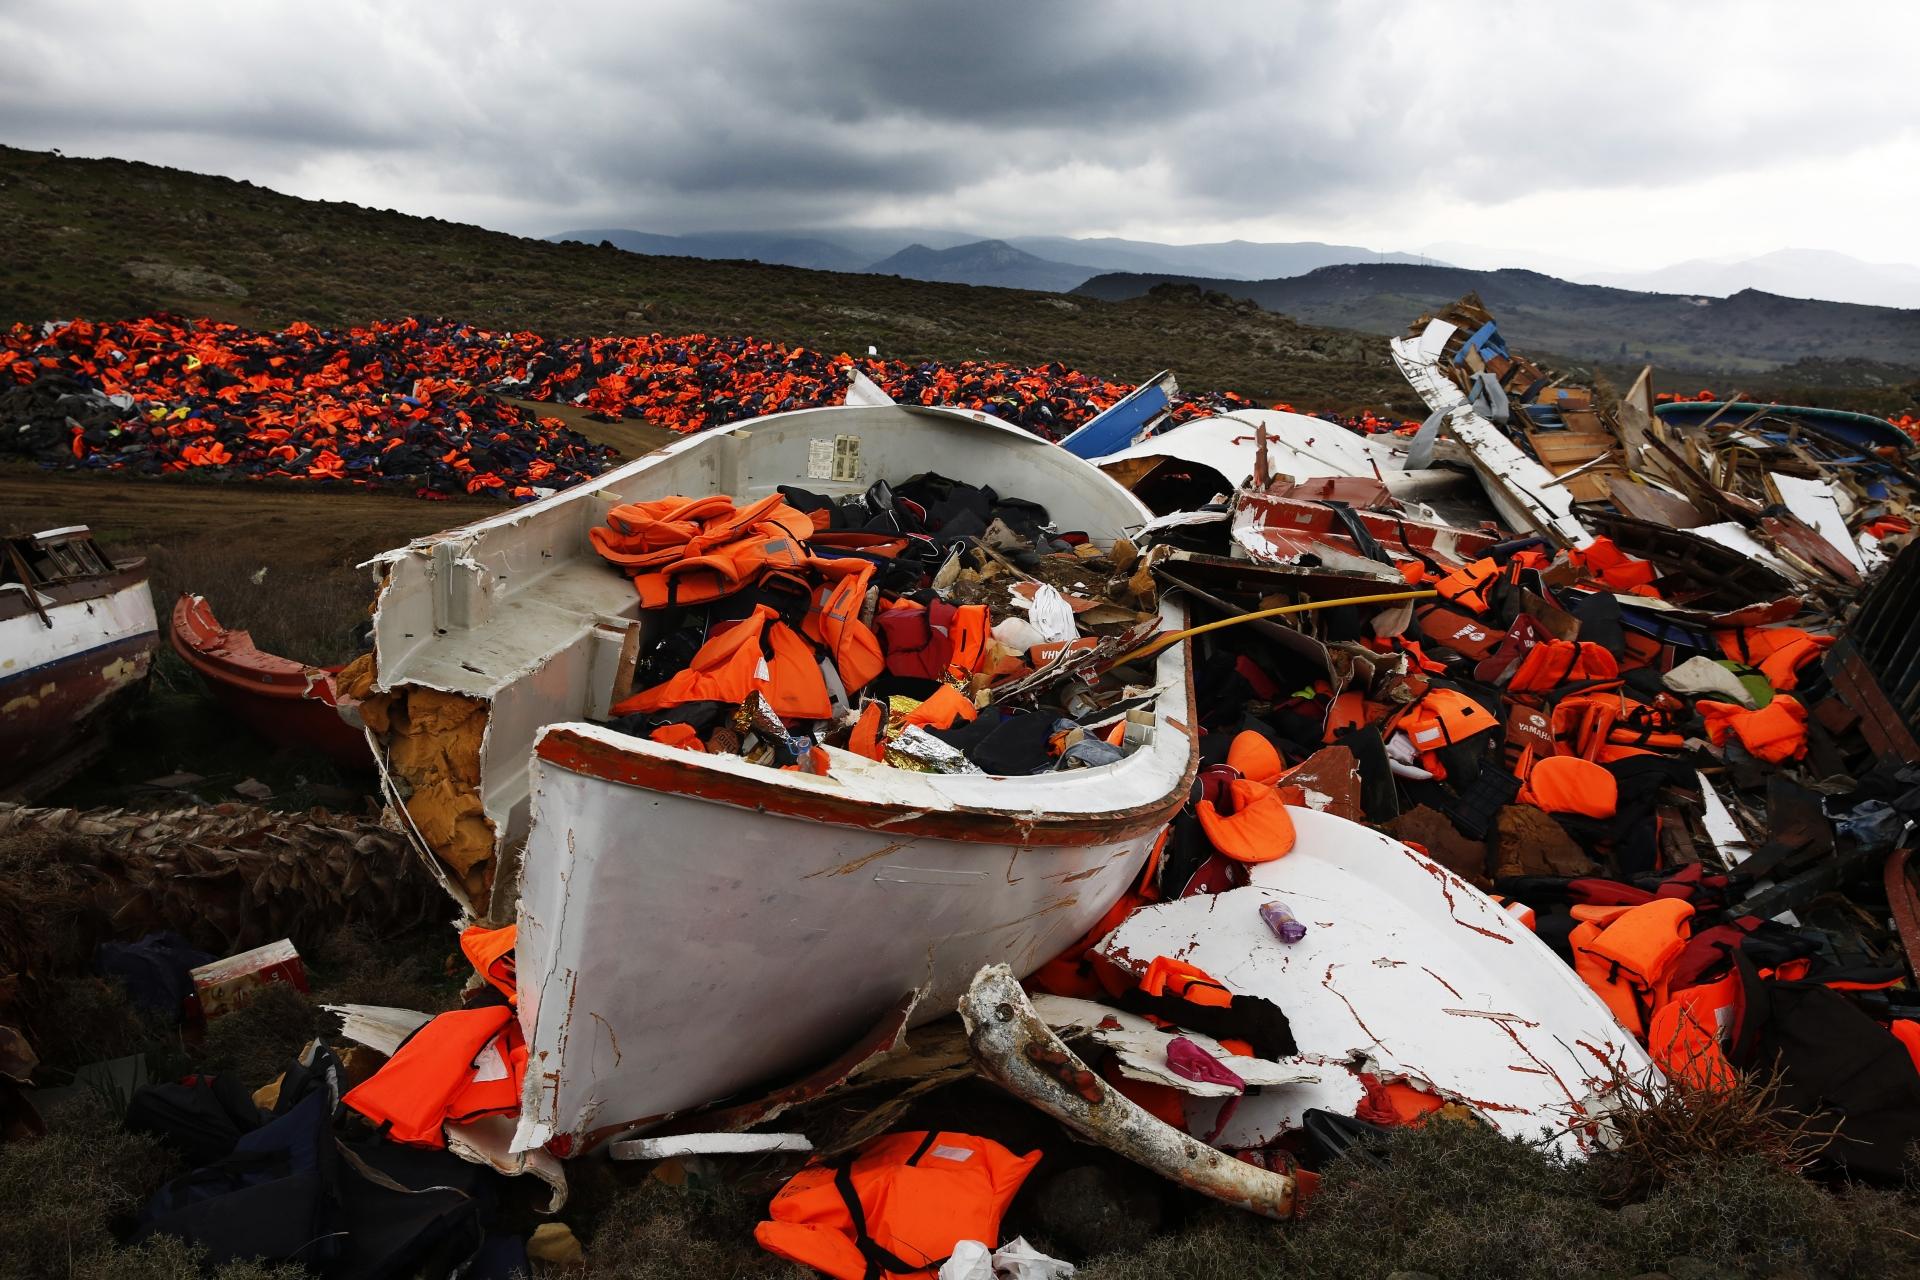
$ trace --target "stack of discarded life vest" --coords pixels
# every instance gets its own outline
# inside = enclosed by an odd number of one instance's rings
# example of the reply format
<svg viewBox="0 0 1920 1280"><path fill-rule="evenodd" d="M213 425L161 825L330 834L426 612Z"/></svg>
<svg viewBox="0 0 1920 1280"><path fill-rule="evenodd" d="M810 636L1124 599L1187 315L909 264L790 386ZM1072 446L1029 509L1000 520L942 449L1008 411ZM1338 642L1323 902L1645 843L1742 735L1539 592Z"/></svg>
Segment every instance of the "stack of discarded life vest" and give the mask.
<svg viewBox="0 0 1920 1280"><path fill-rule="evenodd" d="M1287 855L1295 839L1287 807L1307 803L1371 822L1503 900L1568 962L1671 1076L1714 1088L1736 1071L1784 1066L1787 1100L1842 1124L1829 1158L1857 1175L1897 1177L1904 1144L1920 1137L1920 1013L1896 939L1857 912L1835 916L1821 895L1850 881L1878 887L1881 865L1920 820L1920 760L1874 747L1851 724L1825 657L1835 638L1793 598L1715 612L1664 602L1659 569L1601 538L1571 553L1523 543L1454 570L1413 566L1407 576L1438 594L1402 614L1352 608L1320 616L1343 686L1242 627L1205 636L1195 670L1203 736L1201 775L1147 877L1079 945L1041 970L1034 983L1062 995L1112 998L1114 979L1089 961L1089 947L1147 901L1223 891L1246 882L1248 865ZM1384 1095L1370 1118L1404 1121L1439 1103Z"/></svg>
<svg viewBox="0 0 1920 1280"><path fill-rule="evenodd" d="M679 748L737 754L782 768L825 771L824 741L877 761L926 770L1032 773L1067 763L1096 763L1125 753L1122 723L1111 740L1080 749L1068 713L980 709L993 683L1028 674L1057 647L1081 639L1037 636L1022 618L995 615L987 603L959 603L930 588L931 574L992 524L1081 566L1106 565L1080 535L1052 536L1039 506L931 474L838 502L788 486L742 507L726 496L676 497L616 507L590 537L601 558L632 578L642 607L661 622L641 669L646 686L611 707L612 723L626 731Z"/></svg>

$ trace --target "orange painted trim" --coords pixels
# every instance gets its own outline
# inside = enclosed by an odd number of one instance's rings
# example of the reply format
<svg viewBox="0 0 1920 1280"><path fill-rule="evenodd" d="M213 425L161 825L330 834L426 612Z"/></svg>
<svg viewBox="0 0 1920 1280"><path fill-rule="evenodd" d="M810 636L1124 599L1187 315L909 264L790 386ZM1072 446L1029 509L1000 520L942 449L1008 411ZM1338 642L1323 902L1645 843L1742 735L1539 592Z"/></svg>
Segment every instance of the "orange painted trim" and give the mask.
<svg viewBox="0 0 1920 1280"><path fill-rule="evenodd" d="M1192 751L1181 783L1148 804L1097 815L1054 815L984 809L927 812L911 806L794 790L714 770L700 761L644 755L561 728L548 731L535 749L540 759L575 773L633 787L792 818L883 831L894 836L1000 844L1007 843L1076 847L1111 843L1158 830L1170 822L1187 797L1197 765L1197 753Z"/></svg>

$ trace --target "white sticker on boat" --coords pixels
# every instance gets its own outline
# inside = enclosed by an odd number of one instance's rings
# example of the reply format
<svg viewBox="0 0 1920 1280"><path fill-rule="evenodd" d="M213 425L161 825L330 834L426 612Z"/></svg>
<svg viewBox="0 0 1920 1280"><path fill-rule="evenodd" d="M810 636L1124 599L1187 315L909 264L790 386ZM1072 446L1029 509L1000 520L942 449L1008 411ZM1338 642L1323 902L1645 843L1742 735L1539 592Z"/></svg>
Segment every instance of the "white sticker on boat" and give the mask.
<svg viewBox="0 0 1920 1280"><path fill-rule="evenodd" d="M957 1147L943 1144L934 1147L929 1154L933 1157L963 1163L970 1159L974 1153L971 1149Z"/></svg>
<svg viewBox="0 0 1920 1280"><path fill-rule="evenodd" d="M833 473L835 456L835 440L815 438L810 440L808 449L807 478L817 480L831 479Z"/></svg>

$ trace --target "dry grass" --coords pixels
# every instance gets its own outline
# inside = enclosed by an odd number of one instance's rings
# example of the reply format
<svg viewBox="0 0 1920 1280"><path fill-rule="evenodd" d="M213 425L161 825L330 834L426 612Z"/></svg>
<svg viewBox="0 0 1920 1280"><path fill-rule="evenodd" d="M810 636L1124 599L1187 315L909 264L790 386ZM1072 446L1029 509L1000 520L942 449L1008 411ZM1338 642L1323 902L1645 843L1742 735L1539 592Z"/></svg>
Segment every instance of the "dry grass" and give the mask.
<svg viewBox="0 0 1920 1280"><path fill-rule="evenodd" d="M1613 1085L1619 1104L1609 1117L1612 1129L1606 1151L1591 1163L1597 1191L1603 1200L1616 1205L1637 1201L1706 1165L1752 1160L1794 1175L1804 1172L1830 1143L1836 1131L1780 1104L1781 1081L1778 1074L1721 1068L1715 1088L1700 1083L1701 1073L1683 1070L1659 1086L1616 1069Z"/></svg>
<svg viewBox="0 0 1920 1280"><path fill-rule="evenodd" d="M144 547L156 607L166 611L183 591L205 596L224 627L248 630L260 650L316 665L341 665L367 648L367 626L375 588L370 574L345 563L326 568L280 569L274 550L209 534L196 539Z"/></svg>

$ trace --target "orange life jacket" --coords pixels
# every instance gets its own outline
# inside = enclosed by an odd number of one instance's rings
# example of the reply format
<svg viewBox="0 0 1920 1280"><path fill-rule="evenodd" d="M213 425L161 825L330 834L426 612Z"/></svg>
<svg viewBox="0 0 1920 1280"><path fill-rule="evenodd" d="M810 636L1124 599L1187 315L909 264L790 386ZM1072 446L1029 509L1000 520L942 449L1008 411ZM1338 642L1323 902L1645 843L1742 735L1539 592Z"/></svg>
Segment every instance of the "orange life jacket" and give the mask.
<svg viewBox="0 0 1920 1280"><path fill-rule="evenodd" d="M1715 637L1726 657L1758 668L1776 691L1788 691L1797 687L1797 671L1834 643L1834 637L1814 635L1799 628L1788 626L1734 628L1716 632Z"/></svg>
<svg viewBox="0 0 1920 1280"><path fill-rule="evenodd" d="M885 638L885 670L896 676L936 680L945 676L953 658L952 628L958 611L955 607L937 600L925 607L910 599L901 599L884 606L877 615L877 622Z"/></svg>
<svg viewBox="0 0 1920 1280"><path fill-rule="evenodd" d="M464 929L460 936L461 950L481 977L512 1001L517 1001L517 981L514 950L517 938L517 925L489 929L477 924Z"/></svg>
<svg viewBox="0 0 1920 1280"><path fill-rule="evenodd" d="M1629 1031L1644 1037L1647 1012L1668 1002L1667 980L1690 935L1688 923L1694 913L1694 905L1679 898L1660 898L1619 912L1603 926L1590 920L1580 923L1569 936L1577 973L1596 991Z"/></svg>
<svg viewBox="0 0 1920 1280"><path fill-rule="evenodd" d="M1237 777L1226 784L1233 803L1233 811L1223 815L1211 800L1201 799L1195 810L1200 825L1215 851L1241 862L1258 863L1274 860L1291 851L1297 837L1282 787Z"/></svg>
<svg viewBox="0 0 1920 1280"><path fill-rule="evenodd" d="M1442 748L1457 744L1479 733L1499 727L1499 723L1490 712L1459 691L1448 689L1432 689L1417 702L1411 704L1391 726L1406 732L1424 767L1437 776L1444 776L1444 770L1436 753Z"/></svg>
<svg viewBox="0 0 1920 1280"><path fill-rule="evenodd" d="M1614 775L1599 764L1573 756L1554 755L1543 758L1534 763L1517 798L1550 813L1572 813L1603 820L1615 816L1618 803L1618 782Z"/></svg>
<svg viewBox="0 0 1920 1280"><path fill-rule="evenodd" d="M978 710L972 701L952 686L942 684L926 699L903 718L903 724L928 726L943 730L950 729L957 720L971 721L977 718Z"/></svg>
<svg viewBox="0 0 1920 1280"><path fill-rule="evenodd" d="M1230 1008L1232 995L1221 982L1194 965L1171 957L1156 956L1138 982L1139 990L1147 996L1171 996L1205 1007Z"/></svg>
<svg viewBox="0 0 1920 1280"><path fill-rule="evenodd" d="M1704 717L1709 738L1715 745L1723 745L1730 732L1752 756L1777 764L1803 757L1807 752L1806 710L1795 698L1782 693L1758 711L1750 711L1737 705L1704 700L1695 703L1695 708Z"/></svg>
<svg viewBox="0 0 1920 1280"><path fill-rule="evenodd" d="M864 706L848 740L848 751L875 761L883 760L882 732L886 724L888 715L885 704L875 701Z"/></svg>
<svg viewBox="0 0 1920 1280"><path fill-rule="evenodd" d="M656 571L637 574L633 580L643 609L656 609L707 602L746 588L768 570L804 568L809 557L803 542L789 535L771 533L745 536L700 554L679 557Z"/></svg>
<svg viewBox="0 0 1920 1280"><path fill-rule="evenodd" d="M788 505L777 492L738 510L727 496L676 497L618 507L608 514L607 527L590 530L590 540L603 558L632 574L643 609L710 601L743 588L769 568L797 568L807 562L806 542L815 532L812 518Z"/></svg>
<svg viewBox="0 0 1920 1280"><path fill-rule="evenodd" d="M1226 762L1245 778L1257 783L1272 785L1278 782L1284 770L1283 761L1271 742L1261 734L1251 730L1244 730L1236 735L1229 748Z"/></svg>
<svg viewBox="0 0 1920 1280"><path fill-rule="evenodd" d="M1620 670L1612 654L1600 644L1589 642L1571 642L1552 639L1537 644L1527 651L1507 685L1510 692L1547 692L1568 683L1617 679Z"/></svg>
<svg viewBox="0 0 1920 1280"><path fill-rule="evenodd" d="M622 568L634 569L654 567L668 562L701 533L706 522L725 519L735 511L731 498L725 495L680 496L614 507L608 514L605 526L589 530L589 540L602 557Z"/></svg>
<svg viewBox="0 0 1920 1280"><path fill-rule="evenodd" d="M767 642L769 653L764 691L774 711L785 720L824 720L833 714L831 699L819 658L812 644L783 621L774 621L768 629Z"/></svg>
<svg viewBox="0 0 1920 1280"><path fill-rule="evenodd" d="M1501 642L1503 634L1476 618L1449 606L1432 605L1416 610L1416 622L1422 636L1444 648L1476 660L1484 659L1492 654Z"/></svg>
<svg viewBox="0 0 1920 1280"><path fill-rule="evenodd" d="M878 639L861 618L864 601L876 569L871 563L851 558L840 560L813 559L811 567L834 578L815 589L814 602L803 623L804 634L827 649L848 694L857 693L885 670L885 658Z"/></svg>
<svg viewBox="0 0 1920 1280"><path fill-rule="evenodd" d="M1740 998L1740 975L1735 972L1715 982L1692 987L1678 993L1655 1010L1648 1024L1647 1041L1648 1052L1669 1078L1681 1080L1697 1088L1725 1092L1737 1084L1737 1074L1725 1055L1721 1041L1721 1020L1725 1011L1730 1011Z"/></svg>
<svg viewBox="0 0 1920 1280"><path fill-rule="evenodd" d="M1889 1025L1889 1029L1901 1043L1914 1063L1916 1070L1920 1070L1920 1022L1910 1019L1894 1019Z"/></svg>
<svg viewBox="0 0 1920 1280"><path fill-rule="evenodd" d="M1019 1157L991 1139L945 1131L911 1131L887 1135L868 1144L852 1158L809 1165L791 1178L771 1200L768 1219L755 1227L755 1240L771 1253L843 1280L933 1276L960 1241L975 1240L996 1247L1002 1218L1024 1180L1042 1156L1036 1151Z"/></svg>
<svg viewBox="0 0 1920 1280"><path fill-rule="evenodd" d="M346 1094L343 1102L379 1126L383 1134L396 1142L443 1147L442 1124L518 1110L527 1052L512 1010L503 1004L444 1012L417 1029L373 1076Z"/></svg>
<svg viewBox="0 0 1920 1280"><path fill-rule="evenodd" d="M1373 709L1367 701L1363 692L1357 689L1347 689L1335 696L1329 705L1322 739L1323 743L1332 744L1341 734L1369 723L1373 717Z"/></svg>
<svg viewBox="0 0 1920 1280"><path fill-rule="evenodd" d="M705 752L705 745L698 732L688 724L678 723L659 726L648 734L649 739L654 742L687 750Z"/></svg>
<svg viewBox="0 0 1920 1280"><path fill-rule="evenodd" d="M695 701L718 701L734 705L740 702L766 682L767 672L760 641L766 628L778 615L770 605L757 605L749 616L708 639L695 654L689 665L661 684L639 692L611 707L613 716L654 711Z"/></svg>
<svg viewBox="0 0 1920 1280"><path fill-rule="evenodd" d="M1567 552L1571 564L1586 571L1614 591L1642 595L1657 596L1651 585L1657 575L1657 568L1649 562L1628 556L1607 537L1597 537L1584 546Z"/></svg>
<svg viewBox="0 0 1920 1280"><path fill-rule="evenodd" d="M950 678L963 678L979 669L990 634L991 620L988 608L984 605L963 605L956 608L950 630L951 652L947 673Z"/></svg>
<svg viewBox="0 0 1920 1280"><path fill-rule="evenodd" d="M1490 607L1486 592L1499 581L1502 573L1501 566L1490 558L1481 558L1455 569L1434 583L1434 587L1440 598L1450 601L1475 614L1487 613Z"/></svg>

